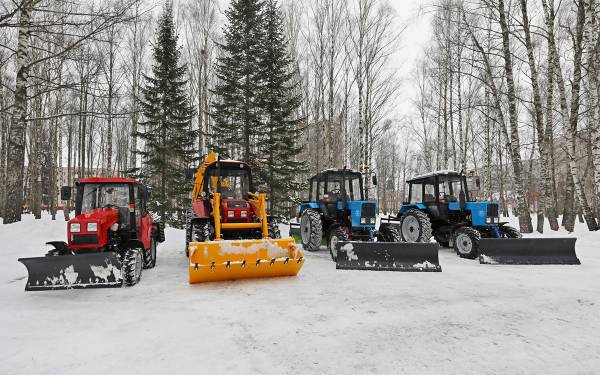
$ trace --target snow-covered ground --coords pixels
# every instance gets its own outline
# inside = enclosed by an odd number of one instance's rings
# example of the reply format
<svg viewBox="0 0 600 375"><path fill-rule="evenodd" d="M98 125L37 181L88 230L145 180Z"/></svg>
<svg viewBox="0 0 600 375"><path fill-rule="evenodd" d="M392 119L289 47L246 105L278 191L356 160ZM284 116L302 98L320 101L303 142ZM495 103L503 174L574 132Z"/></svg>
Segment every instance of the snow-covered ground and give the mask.
<svg viewBox="0 0 600 375"><path fill-rule="evenodd" d="M65 239L65 221L35 220L27 214L23 222L0 227L0 374L179 374L324 374L408 373L447 374L589 374L600 373L600 233L589 233L578 223L577 253L582 266L490 266L457 257L449 248L439 250L443 273L424 273L337 271L325 250L306 254L307 260L298 277L251 280L188 285L183 231L167 229L167 241L159 246L158 267L144 272L141 283L133 288L34 292L25 293L26 269L16 259L22 256L42 256L44 241ZM568 234L547 232L549 236L564 236Z"/></svg>

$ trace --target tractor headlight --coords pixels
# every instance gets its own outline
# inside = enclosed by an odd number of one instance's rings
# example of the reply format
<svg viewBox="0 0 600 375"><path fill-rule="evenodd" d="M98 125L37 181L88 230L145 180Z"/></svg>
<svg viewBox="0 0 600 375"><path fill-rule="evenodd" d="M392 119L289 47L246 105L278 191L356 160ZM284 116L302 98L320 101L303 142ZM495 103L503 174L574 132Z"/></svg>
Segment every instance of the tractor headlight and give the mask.
<svg viewBox="0 0 600 375"><path fill-rule="evenodd" d="M366 218L362 217L361 220L361 224L366 224Z"/></svg>
<svg viewBox="0 0 600 375"><path fill-rule="evenodd" d="M89 222L91 223L87 223L87 231L90 232L96 232L98 229L98 223L94 222Z"/></svg>
<svg viewBox="0 0 600 375"><path fill-rule="evenodd" d="M81 223L71 223L70 226L70 231L73 232L80 232L81 227L80 224Z"/></svg>
<svg viewBox="0 0 600 375"><path fill-rule="evenodd" d="M228 218L233 218L234 216L234 211L228 211L227 214Z"/></svg>
<svg viewBox="0 0 600 375"><path fill-rule="evenodd" d="M376 218L371 218L370 220L371 224L375 224L376 222Z"/></svg>
<svg viewBox="0 0 600 375"><path fill-rule="evenodd" d="M246 211L241 211L241 216L242 218L246 218L248 214L248 212Z"/></svg>

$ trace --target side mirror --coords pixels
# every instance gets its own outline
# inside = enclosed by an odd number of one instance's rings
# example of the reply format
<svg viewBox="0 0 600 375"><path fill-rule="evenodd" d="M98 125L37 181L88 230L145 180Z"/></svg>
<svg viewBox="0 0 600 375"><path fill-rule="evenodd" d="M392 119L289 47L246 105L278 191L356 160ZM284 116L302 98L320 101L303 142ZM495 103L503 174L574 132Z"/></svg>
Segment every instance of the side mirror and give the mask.
<svg viewBox="0 0 600 375"><path fill-rule="evenodd" d="M71 186L62 186L61 189L61 200L66 201L66 200L70 200L72 195L72 190Z"/></svg>
<svg viewBox="0 0 600 375"><path fill-rule="evenodd" d="M373 186L377 186L377 177L378 176L374 175L372 177L372 184Z"/></svg>

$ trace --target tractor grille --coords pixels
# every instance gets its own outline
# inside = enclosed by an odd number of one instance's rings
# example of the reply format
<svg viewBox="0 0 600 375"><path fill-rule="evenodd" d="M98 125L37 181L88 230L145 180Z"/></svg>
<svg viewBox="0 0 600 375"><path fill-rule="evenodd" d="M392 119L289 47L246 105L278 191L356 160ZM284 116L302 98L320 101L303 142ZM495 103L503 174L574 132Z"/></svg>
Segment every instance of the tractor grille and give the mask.
<svg viewBox="0 0 600 375"><path fill-rule="evenodd" d="M73 234L72 237L72 241L71 241L73 245L87 245L98 244L98 238L97 234Z"/></svg>
<svg viewBox="0 0 600 375"><path fill-rule="evenodd" d="M495 203L494 203L487 205L487 217L490 218L494 218L499 217L499 205Z"/></svg>
<svg viewBox="0 0 600 375"><path fill-rule="evenodd" d="M376 204L374 203L363 203L362 208L361 217L366 218L372 218L376 216Z"/></svg>

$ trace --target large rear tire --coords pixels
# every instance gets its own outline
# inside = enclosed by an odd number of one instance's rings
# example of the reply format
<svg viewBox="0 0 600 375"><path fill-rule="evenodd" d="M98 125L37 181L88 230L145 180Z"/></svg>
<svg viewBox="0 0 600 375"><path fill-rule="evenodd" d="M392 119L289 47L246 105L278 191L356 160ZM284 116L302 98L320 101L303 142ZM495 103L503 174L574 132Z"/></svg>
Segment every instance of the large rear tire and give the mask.
<svg viewBox="0 0 600 375"><path fill-rule="evenodd" d="M144 268L147 269L155 268L157 256L156 254L157 242L154 235L151 238L151 244L149 249L145 249L144 254Z"/></svg>
<svg viewBox="0 0 600 375"><path fill-rule="evenodd" d="M390 225L380 226L377 239L378 242L402 242L402 237L399 230L396 226Z"/></svg>
<svg viewBox="0 0 600 375"><path fill-rule="evenodd" d="M430 242L432 235L432 228L430 219L427 214L417 209L408 209L402 216L400 220L400 228L403 241L408 242Z"/></svg>
<svg viewBox="0 0 600 375"><path fill-rule="evenodd" d="M472 259L476 258L479 254L479 241L481 238L481 234L476 230L472 228L468 227L462 227L456 230L454 238L454 248L456 252L459 256L463 258Z"/></svg>
<svg viewBox="0 0 600 375"><path fill-rule="evenodd" d="M306 209L301 216L301 225L300 229L301 241L304 249L308 251L318 251L320 247L323 232L321 216L316 210L310 209Z"/></svg>
<svg viewBox="0 0 600 375"><path fill-rule="evenodd" d="M521 235L520 231L513 227L509 226L503 226L499 228L500 239L501 238L512 238L517 239L522 238L522 233Z"/></svg>
<svg viewBox="0 0 600 375"><path fill-rule="evenodd" d="M141 248L135 247L126 250L123 256L122 268L123 278L125 286L131 286L135 285L140 281L143 267L143 253Z"/></svg>
<svg viewBox="0 0 600 375"><path fill-rule="evenodd" d="M345 231L340 227L335 227L330 230L328 241L328 246L332 260L335 262L337 261L337 250L336 246L339 241L348 241L348 237Z"/></svg>

